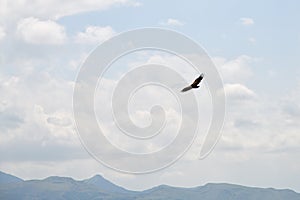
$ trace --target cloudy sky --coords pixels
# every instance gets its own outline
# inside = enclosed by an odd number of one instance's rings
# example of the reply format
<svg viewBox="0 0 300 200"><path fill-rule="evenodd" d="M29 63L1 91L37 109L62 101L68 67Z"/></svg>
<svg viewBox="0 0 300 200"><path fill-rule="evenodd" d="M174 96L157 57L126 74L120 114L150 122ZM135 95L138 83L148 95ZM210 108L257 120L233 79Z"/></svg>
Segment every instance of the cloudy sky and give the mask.
<svg viewBox="0 0 300 200"><path fill-rule="evenodd" d="M83 179L99 174L112 181L129 189L143 190L161 184L188 187L204 184L208 182L224 182L263 187L289 188L300 192L300 71L300 24L299 1L282 2L268 1L191 1L184 3L180 1L94 0L59 1L55 0L35 1L18 0L14 1L0 0L0 160L0 170L25 179L38 179L53 175L70 176L76 179ZM214 151L205 160L198 160L197 157L203 136L199 135L191 148L180 160L170 167L155 173L144 175L122 174L105 167L97 162L84 150L76 133L72 110L72 98L75 79L84 60L100 43L121 32L141 27L160 27L178 31L190 37L204 47L216 65L223 80L226 94L226 118L221 137ZM141 62L158 62L179 65L180 61L171 56L153 52L133 56L126 61L129 67ZM201 106L209 114L208 91L203 87L203 99ZM150 119L143 113L138 112L131 117L137 122L141 117L146 125ZM114 129L106 118L107 136L114 140ZM115 77L107 77L105 86L112 87L116 82ZM177 120L176 109L169 112L173 120ZM187 78L193 79L195 75L186 70ZM100 93L100 99L105 99L109 93ZM162 100L169 97L156 95ZM126 142L122 140L119 145L123 144L126 149ZM174 101L164 103L172 106ZM115 69L118 73L118 63ZM159 147L166 144L162 142Z"/></svg>

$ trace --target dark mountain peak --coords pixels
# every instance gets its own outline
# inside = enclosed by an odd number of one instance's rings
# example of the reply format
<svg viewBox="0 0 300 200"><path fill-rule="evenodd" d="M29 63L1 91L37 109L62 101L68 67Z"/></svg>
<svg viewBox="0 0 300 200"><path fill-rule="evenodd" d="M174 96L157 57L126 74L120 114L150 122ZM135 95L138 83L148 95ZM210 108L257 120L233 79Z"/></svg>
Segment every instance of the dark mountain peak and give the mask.
<svg viewBox="0 0 300 200"><path fill-rule="evenodd" d="M103 180L103 179L107 181L102 175L96 174L98 175L95 175L92 177L86 180L92 180L96 181L99 180Z"/></svg>
<svg viewBox="0 0 300 200"><path fill-rule="evenodd" d="M88 183L96 185L106 183L110 183L109 181L105 179L102 175L94 175L94 176L88 179L84 180L85 183Z"/></svg>
<svg viewBox="0 0 300 200"><path fill-rule="evenodd" d="M92 177L83 181L83 182L88 184L93 185L104 191L109 192L113 192L120 193L129 192L129 191L119 186L112 183L104 178L104 177L100 175L96 175Z"/></svg>
<svg viewBox="0 0 300 200"><path fill-rule="evenodd" d="M23 182L23 180L15 176L8 174L5 173L0 171L0 184L4 184L15 183Z"/></svg>

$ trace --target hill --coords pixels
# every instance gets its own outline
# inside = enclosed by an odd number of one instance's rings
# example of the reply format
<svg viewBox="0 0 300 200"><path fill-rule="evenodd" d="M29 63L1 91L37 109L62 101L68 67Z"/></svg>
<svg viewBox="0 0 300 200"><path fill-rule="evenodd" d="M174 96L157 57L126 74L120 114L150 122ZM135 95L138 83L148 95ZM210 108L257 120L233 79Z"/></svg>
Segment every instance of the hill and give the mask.
<svg viewBox="0 0 300 200"><path fill-rule="evenodd" d="M270 200L300 200L300 194L288 189L281 190L270 188L263 188L247 187L238 185L222 183L210 183L202 186L191 188L182 188L163 185L147 190L139 192L135 191L130 191L116 185L105 179L101 176L97 175L89 179L78 181L71 178L64 177L52 176L42 180L34 180L24 181L16 177L0 172L0 199L19 199L30 200L41 199L48 200L52 199L61 200L86 200L90 199L115 200L163 200L167 199L172 200L194 200L198 199L207 200L255 200L259 199Z"/></svg>

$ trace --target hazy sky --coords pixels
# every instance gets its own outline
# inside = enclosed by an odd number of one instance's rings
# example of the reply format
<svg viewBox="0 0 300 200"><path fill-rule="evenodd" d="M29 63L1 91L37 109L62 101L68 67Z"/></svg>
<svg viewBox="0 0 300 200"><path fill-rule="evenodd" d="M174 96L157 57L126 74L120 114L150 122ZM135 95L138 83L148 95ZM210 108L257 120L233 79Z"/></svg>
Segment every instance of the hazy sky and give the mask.
<svg viewBox="0 0 300 200"><path fill-rule="evenodd" d="M290 188L300 192L300 59L300 22L300 1L239 1L235 0L223 1L172 1L104 0L96 1L90 0L60 1L56 0L32 1L10 1L0 0L0 161L0 170L25 179L43 178L52 175L70 176L76 179L87 178L100 173L106 178L129 189L145 189L161 184L166 184L185 187L200 185L210 182L224 182L263 187ZM118 173L99 164L84 150L76 133L72 112L72 96L75 79L81 64L90 52L100 43L118 33L140 27L161 27L178 31L188 36L203 46L216 64L223 80L227 98L226 107L226 117L221 139L212 153L205 160L196 160L202 136L198 137L194 144L184 157L167 169L152 174L142 175L134 175ZM129 66L139 62L148 62L153 61L179 65L179 61L167 54L144 54L138 59L134 56L126 61ZM203 110L209 105L207 88L203 87L202 102ZM114 86L115 77L107 77L107 88ZM188 79L193 79L195 75L186 70ZM107 126L109 134L113 135L109 120ZM164 103L173 105L173 101Z"/></svg>

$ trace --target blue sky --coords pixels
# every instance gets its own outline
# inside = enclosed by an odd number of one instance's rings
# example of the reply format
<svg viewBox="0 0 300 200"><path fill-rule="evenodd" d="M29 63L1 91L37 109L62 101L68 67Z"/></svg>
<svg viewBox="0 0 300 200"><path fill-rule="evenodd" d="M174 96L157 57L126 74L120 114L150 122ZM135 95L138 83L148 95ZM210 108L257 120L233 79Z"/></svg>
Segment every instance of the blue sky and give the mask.
<svg viewBox="0 0 300 200"><path fill-rule="evenodd" d="M300 125L300 86L299 82L300 68L300 24L299 1L222 1L137 1L123 0L83 1L79 0L71 1L46 0L33 2L1 2L0 23L0 109L0 169L26 179L43 178L52 175L71 176L78 179L87 178L97 173L129 189L145 189L161 184L167 184L186 187L204 184L208 182L228 182L254 186L267 187L290 188L299 192L300 152ZM152 174L139 176L115 172L101 165L90 157L81 145L76 133L72 113L72 95L75 79L85 58L101 42L121 32L144 27L161 27L181 32L202 45L215 63L223 80L227 98L226 117L221 139L213 153L202 162L195 159L201 140L201 136L184 157L168 169ZM152 53L138 62L163 61L177 66L178 62L171 57L159 54L154 57ZM107 79L108 88L113 86L116 80ZM206 90L203 91L204 102L208 102ZM182 180L179 184L177 178Z"/></svg>
<svg viewBox="0 0 300 200"><path fill-rule="evenodd" d="M153 27L160 26L160 22L169 18L176 18L183 22L185 26L175 27L170 27L191 37L202 45L210 54L224 56L228 58L232 58L241 54L245 54L262 59L257 67L258 72L255 77L259 80L263 81L269 71L276 71L277 76L271 78L264 84L268 88L262 87L262 89L268 89L277 88L273 92L281 95L285 93L287 88L291 87L296 84L296 76L285 79L289 75L291 71L296 71L299 64L297 57L300 51L299 47L300 39L299 33L300 25L296 22L299 18L298 5L298 1L293 1L288 3L282 2L266 1L262 2L218 1L195 1L184 4L180 1L175 1L171 2L145 1L138 9L134 7L118 7L108 10L102 12L96 11L69 16L59 19L60 23L68 27L67 31L71 34L80 31L88 25L108 26L113 26L116 31L120 32L141 27ZM248 26L242 26L239 19L244 17L248 17L254 19L254 25ZM250 37L256 40L255 44L249 42ZM280 87L283 81L286 87ZM268 84L272 81L272 85Z"/></svg>

